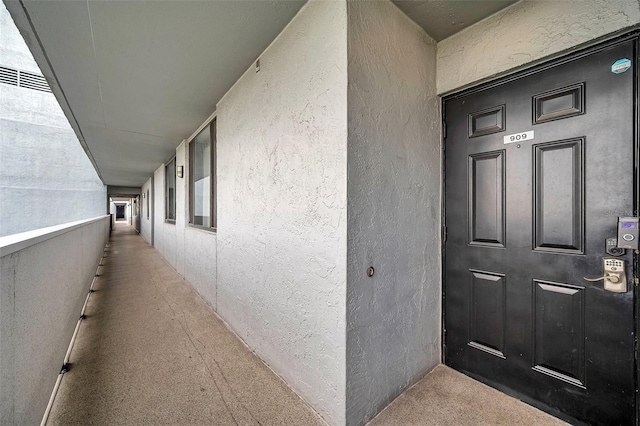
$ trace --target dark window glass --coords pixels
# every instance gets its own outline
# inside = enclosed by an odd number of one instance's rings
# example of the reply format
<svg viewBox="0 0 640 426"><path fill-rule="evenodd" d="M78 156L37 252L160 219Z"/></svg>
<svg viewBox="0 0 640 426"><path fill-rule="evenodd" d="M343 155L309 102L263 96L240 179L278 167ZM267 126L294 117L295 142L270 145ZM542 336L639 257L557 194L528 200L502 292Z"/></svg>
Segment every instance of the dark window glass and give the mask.
<svg viewBox="0 0 640 426"><path fill-rule="evenodd" d="M166 203L165 210L166 208L165 214L166 220L175 221L176 217L176 159L174 158L168 162L165 168L165 190L166 192L165 197Z"/></svg>
<svg viewBox="0 0 640 426"><path fill-rule="evenodd" d="M191 141L189 146L190 162L190 220L191 224L208 228L215 227L215 134L216 124L215 119L210 125L206 127Z"/></svg>

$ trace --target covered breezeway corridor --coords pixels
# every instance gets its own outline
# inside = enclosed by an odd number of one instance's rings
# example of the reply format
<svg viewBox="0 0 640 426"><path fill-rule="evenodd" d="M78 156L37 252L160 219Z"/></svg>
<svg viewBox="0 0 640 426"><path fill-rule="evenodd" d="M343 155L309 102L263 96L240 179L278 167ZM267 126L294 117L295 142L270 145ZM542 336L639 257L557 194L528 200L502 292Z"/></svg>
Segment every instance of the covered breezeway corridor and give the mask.
<svg viewBox="0 0 640 426"><path fill-rule="evenodd" d="M127 224L116 223L85 312L87 318L83 321L70 358L72 367L62 380L47 424L52 425L301 425L322 425L327 424L253 353L242 342L173 268ZM379 415L371 424L380 425L505 424L560 424L559 420L441 365Z"/></svg>
<svg viewBox="0 0 640 426"><path fill-rule="evenodd" d="M131 425L154 424L174 425L323 424L319 417L237 338L183 279L168 265L154 248L150 246L128 224L116 223L86 309L87 318L83 321L70 358L72 368L64 376L47 424L72 425L82 424L109 425Z"/></svg>
<svg viewBox="0 0 640 426"><path fill-rule="evenodd" d="M638 213L640 0L335 0L198 1L4 1L0 8L0 131L10 167L0 174L0 228L8 229L14 218L30 225L26 231L0 237L0 424L256 424L362 426L379 425L548 424L556 420L468 378L473 377L572 423L638 423L638 255L627 249L626 288L619 263L606 261L618 218ZM606 299L604 282L590 282L615 263L618 282ZM563 65L589 59L589 65L557 71ZM503 89L527 78L527 90ZM580 266L585 273L564 268L555 259ZM616 153L615 169L598 160ZM623 312L624 323L598 314ZM116 221L117 204L125 204L124 221ZM541 273L524 277L535 260ZM602 340L594 340L584 330L596 330ZM66 156L63 143L80 156Z"/></svg>

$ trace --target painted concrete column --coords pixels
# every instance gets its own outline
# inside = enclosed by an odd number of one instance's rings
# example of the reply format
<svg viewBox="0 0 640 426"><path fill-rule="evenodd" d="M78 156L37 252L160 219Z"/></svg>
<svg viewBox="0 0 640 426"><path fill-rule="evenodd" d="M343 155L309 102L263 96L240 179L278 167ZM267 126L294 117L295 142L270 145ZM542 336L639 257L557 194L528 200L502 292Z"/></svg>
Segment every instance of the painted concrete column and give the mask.
<svg viewBox="0 0 640 426"><path fill-rule="evenodd" d="M347 391L346 424L361 425L375 415L404 390L418 380L440 362L441 342L440 216L441 212L441 166L440 101L436 93L436 43L390 1L350 1L348 5L348 119L347 310L347 348L346 371ZM375 269L370 278L366 272L370 266Z"/></svg>

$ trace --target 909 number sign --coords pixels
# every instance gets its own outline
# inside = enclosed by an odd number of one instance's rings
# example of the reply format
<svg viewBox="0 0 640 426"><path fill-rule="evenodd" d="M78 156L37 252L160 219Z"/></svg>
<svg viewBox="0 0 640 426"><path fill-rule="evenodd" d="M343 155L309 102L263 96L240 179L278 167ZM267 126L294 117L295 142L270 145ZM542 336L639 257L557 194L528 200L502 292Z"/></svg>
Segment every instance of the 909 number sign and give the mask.
<svg viewBox="0 0 640 426"><path fill-rule="evenodd" d="M517 142L522 142L532 140L534 139L534 131L530 131L526 132L522 132L504 136L504 144L507 144Z"/></svg>

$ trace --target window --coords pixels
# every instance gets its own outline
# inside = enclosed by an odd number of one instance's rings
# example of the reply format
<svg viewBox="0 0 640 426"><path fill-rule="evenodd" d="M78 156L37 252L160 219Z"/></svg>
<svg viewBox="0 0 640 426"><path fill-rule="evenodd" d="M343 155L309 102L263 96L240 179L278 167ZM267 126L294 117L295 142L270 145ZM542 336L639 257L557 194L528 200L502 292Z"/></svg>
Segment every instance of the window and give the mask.
<svg viewBox="0 0 640 426"><path fill-rule="evenodd" d="M150 217L150 192L151 191L147 190L146 195L146 218L149 219Z"/></svg>
<svg viewBox="0 0 640 426"><path fill-rule="evenodd" d="M167 163L165 167L165 219L169 222L175 222L176 218L176 159L175 157Z"/></svg>
<svg viewBox="0 0 640 426"><path fill-rule="evenodd" d="M216 228L216 178L215 162L216 140L216 123L215 119L211 123L200 132L189 144L189 173L190 177L189 184L190 196L189 200L190 210L190 223L193 225L208 228Z"/></svg>

